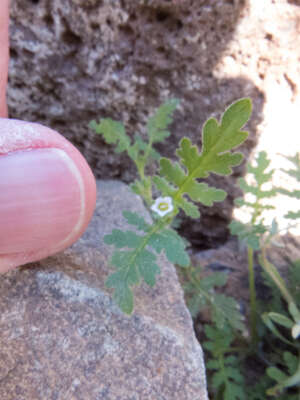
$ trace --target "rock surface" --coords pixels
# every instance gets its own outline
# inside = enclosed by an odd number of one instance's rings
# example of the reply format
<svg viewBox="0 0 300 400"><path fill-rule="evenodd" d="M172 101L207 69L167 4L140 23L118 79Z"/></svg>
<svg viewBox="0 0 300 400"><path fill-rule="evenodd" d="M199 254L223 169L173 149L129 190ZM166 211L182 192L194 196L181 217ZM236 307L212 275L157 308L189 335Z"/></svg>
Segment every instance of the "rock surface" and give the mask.
<svg viewBox="0 0 300 400"><path fill-rule="evenodd" d="M246 76L224 78L215 76L214 71L229 43L233 40L236 27L245 9L244 2L189 0L172 1L160 0L117 1L105 0L11 0L11 57L8 101L11 117L40 122L62 133L80 149L97 176L104 179L117 178L127 182L131 181L135 174L135 169L126 156L116 156L111 147L106 146L88 127L90 120L108 116L125 122L128 131L131 135L137 131L145 135L145 121L166 98L177 97L181 100L172 129L175 139L169 139L167 144L159 149L164 155L173 156L178 141L184 135L189 136L200 145L201 124L213 113L219 116L229 104L238 98L248 96L253 98L255 111L250 126L252 133L251 137L242 149L247 156L255 143L255 127L260 118L262 103L262 94ZM202 225L184 222L184 230L195 244L202 246L216 245L227 233L226 225L231 213L233 195L237 193L234 184L235 178L223 179L215 176L209 181L218 187L225 188L230 194L222 205L218 204L212 209L202 208ZM241 173L242 168L238 168L236 174Z"/></svg>
<svg viewBox="0 0 300 400"><path fill-rule="evenodd" d="M126 182L131 181L136 171L125 156L118 156L87 128L90 120L108 116L125 122L128 131L132 134L137 131L145 135L144 126L148 117L161 102L170 97L182 99L172 129L175 138L159 149L164 155L173 156L178 141L184 134L200 145L201 124L212 114L219 116L226 106L238 98L250 95L254 103L254 112L249 127L252 135L243 147L244 154L248 157L259 133L271 139L267 148L285 134L294 132L294 127L300 125L299 108L300 45L299 38L300 9L298 0L237 0L233 1L213 0L131 0L11 0L11 57L8 101L11 117L40 122L59 131L79 147L99 178L118 178ZM234 170L236 175L227 179L213 176L209 182L227 190L229 195L225 202L210 208L203 207L201 224L183 220L183 231L195 245L204 248L218 245L227 235L227 224L231 216L233 198L238 193L233 182L243 172L241 167Z"/></svg>
<svg viewBox="0 0 300 400"><path fill-rule="evenodd" d="M192 322L184 304L182 292L173 266L161 259L162 273L155 288L151 289L143 285L136 290L135 313L130 317L123 315L111 300L104 283L109 270L107 261L111 252L110 248L104 245L102 239L114 227L124 227L124 221L120 213L125 209L134 210L145 215L145 211L139 199L129 191L125 184L110 181L98 183L98 197L96 211L87 231L79 241L65 252L40 262L26 266L2 276L0 280L1 305L0 340L1 344L0 373L0 398L7 400L151 400L207 400L202 351L194 336Z"/></svg>

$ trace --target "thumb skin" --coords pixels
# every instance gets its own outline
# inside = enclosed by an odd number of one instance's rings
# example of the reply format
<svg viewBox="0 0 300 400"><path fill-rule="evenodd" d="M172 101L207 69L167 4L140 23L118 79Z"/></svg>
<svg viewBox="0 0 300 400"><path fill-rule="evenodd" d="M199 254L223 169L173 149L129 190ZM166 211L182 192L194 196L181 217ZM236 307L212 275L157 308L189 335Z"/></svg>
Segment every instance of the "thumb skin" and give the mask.
<svg viewBox="0 0 300 400"><path fill-rule="evenodd" d="M31 262L36 261L63 250L76 241L85 230L92 216L96 201L96 186L94 177L86 161L75 147L63 137L56 132L39 124L22 121L0 118L0 274L16 267Z"/></svg>
<svg viewBox="0 0 300 400"><path fill-rule="evenodd" d="M8 33L9 17L9 0L0 0L0 117L7 117L6 93L7 79L8 73L9 45L8 47L9 39Z"/></svg>

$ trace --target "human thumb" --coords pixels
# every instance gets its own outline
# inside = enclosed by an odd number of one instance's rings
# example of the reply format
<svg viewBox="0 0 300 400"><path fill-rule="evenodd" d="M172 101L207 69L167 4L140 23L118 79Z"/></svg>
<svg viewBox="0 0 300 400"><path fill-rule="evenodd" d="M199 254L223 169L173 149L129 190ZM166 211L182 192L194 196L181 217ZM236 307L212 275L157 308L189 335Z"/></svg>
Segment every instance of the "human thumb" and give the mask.
<svg viewBox="0 0 300 400"><path fill-rule="evenodd" d="M0 273L21 265L38 260L65 249L78 239L86 229L95 208L96 194L96 188L94 176L85 160L76 148L64 138L53 130L38 124L0 118Z"/></svg>
<svg viewBox="0 0 300 400"><path fill-rule="evenodd" d="M6 92L8 70L9 48L8 44L9 42L8 30L9 20L9 0L1 0L0 3L0 117L7 117Z"/></svg>

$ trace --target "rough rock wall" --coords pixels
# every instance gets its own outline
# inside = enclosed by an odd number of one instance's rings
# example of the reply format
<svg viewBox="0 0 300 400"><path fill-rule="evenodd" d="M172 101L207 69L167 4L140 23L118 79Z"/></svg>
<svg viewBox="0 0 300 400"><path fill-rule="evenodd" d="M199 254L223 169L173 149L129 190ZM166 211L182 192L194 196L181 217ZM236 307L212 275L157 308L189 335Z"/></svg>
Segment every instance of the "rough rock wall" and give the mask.
<svg viewBox="0 0 300 400"><path fill-rule="evenodd" d="M87 159L97 177L114 178L130 181L136 172L125 156L120 158L87 128L90 120L108 116L125 122L128 132L143 132L145 121L158 105L167 98L176 97L182 100L172 128L173 136L166 145L159 149L164 155L172 155L180 138L186 134L199 144L202 123L214 112L218 117L221 111L235 99L246 96L252 97L254 104L254 113L250 124L251 136L243 148L243 152L248 156L256 141L257 125L260 121L266 89L263 82L264 69L268 67L269 60L280 52L280 44L275 44L268 32L268 13L276 1L266 0L209 0L114 0L11 0L11 58L8 102L11 117L40 122L47 125L63 134L79 148ZM226 225L230 217L233 197L237 193L233 180L243 171L241 166L235 170L235 177L224 180L214 176L210 182L228 191L229 195L226 201L211 208L203 208L201 225L184 223L194 244L201 246L215 245L226 236ZM253 11L253 3L266 7L258 17ZM286 7L298 11L299 7L282 0ZM291 38L291 32L282 32L287 37ZM274 16L282 19L282 12Z"/></svg>

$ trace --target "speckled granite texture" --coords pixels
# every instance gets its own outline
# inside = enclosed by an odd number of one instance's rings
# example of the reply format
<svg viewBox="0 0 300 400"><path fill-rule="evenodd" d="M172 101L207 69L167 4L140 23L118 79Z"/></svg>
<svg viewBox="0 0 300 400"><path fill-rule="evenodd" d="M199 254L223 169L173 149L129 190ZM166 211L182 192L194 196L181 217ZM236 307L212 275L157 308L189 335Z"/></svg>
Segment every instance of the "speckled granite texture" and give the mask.
<svg viewBox="0 0 300 400"><path fill-rule="evenodd" d="M124 227L124 221L121 215L122 209L135 210L145 215L145 210L140 200L122 183L102 180L98 184L98 200L95 214L84 236L68 250L55 256L8 273L0 277L0 316L0 398L4 400L181 400L207 400L204 364L201 348L195 338L191 319L184 304L182 292L173 266L161 258L160 265L162 272L157 285L153 288L142 285L135 292L135 313L130 317L123 315L112 302L104 283L109 271L107 260L112 250L103 244L102 238L114 227Z"/></svg>

